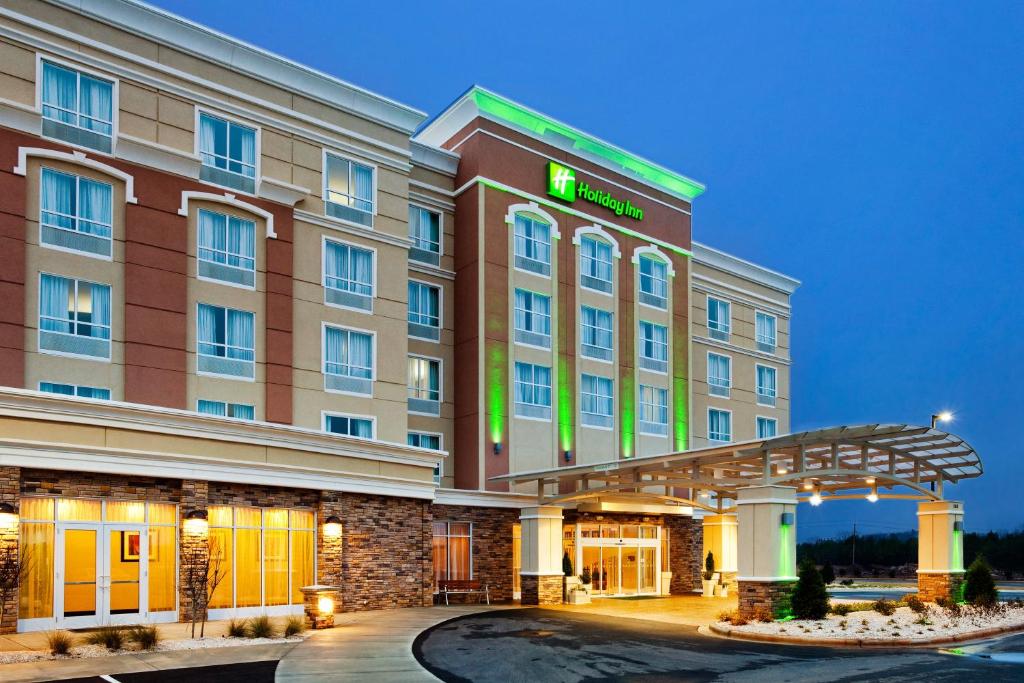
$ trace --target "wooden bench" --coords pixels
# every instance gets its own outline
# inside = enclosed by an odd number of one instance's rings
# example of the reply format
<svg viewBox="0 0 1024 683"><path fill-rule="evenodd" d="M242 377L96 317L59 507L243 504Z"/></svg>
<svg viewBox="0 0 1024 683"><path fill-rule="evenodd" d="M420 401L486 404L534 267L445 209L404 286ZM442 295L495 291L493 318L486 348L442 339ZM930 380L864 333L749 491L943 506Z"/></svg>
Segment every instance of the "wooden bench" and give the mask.
<svg viewBox="0 0 1024 683"><path fill-rule="evenodd" d="M439 582L439 592L444 595L445 604L449 605L449 595L481 595L486 599L486 603L489 605L489 585L481 585L481 581L471 580L443 580Z"/></svg>

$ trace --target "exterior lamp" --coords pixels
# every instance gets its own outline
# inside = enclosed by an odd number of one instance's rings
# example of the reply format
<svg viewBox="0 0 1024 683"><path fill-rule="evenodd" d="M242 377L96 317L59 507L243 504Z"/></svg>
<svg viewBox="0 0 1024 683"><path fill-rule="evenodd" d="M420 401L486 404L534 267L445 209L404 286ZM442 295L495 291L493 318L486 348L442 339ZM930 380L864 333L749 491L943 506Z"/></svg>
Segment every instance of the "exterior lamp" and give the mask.
<svg viewBox="0 0 1024 683"><path fill-rule="evenodd" d="M572 453L571 450L565 450L564 453L564 459L566 463L571 462L572 457Z"/></svg>
<svg viewBox="0 0 1024 683"><path fill-rule="evenodd" d="M0 529L8 529L12 530L17 528L19 519L14 506L9 503L0 503Z"/></svg>
<svg viewBox="0 0 1024 683"><path fill-rule="evenodd" d="M803 484L803 488L808 491L812 490L814 487L813 482L810 480L805 480Z"/></svg>
<svg viewBox="0 0 1024 683"><path fill-rule="evenodd" d="M819 506L822 502L822 498L820 494L820 487L815 487L812 494L809 499L810 504L813 506Z"/></svg>
<svg viewBox="0 0 1024 683"><path fill-rule="evenodd" d="M788 473L788 469L784 466L778 466L777 470L777 474L781 476L786 474Z"/></svg>
<svg viewBox="0 0 1024 683"><path fill-rule="evenodd" d="M943 411L937 414L933 414L931 417L931 426L933 429L936 428L938 422L948 422L953 420L953 413L949 411Z"/></svg>
<svg viewBox="0 0 1024 683"><path fill-rule="evenodd" d="M184 522L184 528L187 533L198 535L205 535L208 530L208 514L206 510L197 509L193 509L186 514Z"/></svg>
<svg viewBox="0 0 1024 683"><path fill-rule="evenodd" d="M872 487L870 493L866 495L866 499L872 503L878 502L879 498L877 490L877 484L872 483Z"/></svg>
<svg viewBox="0 0 1024 683"><path fill-rule="evenodd" d="M317 602L317 609L321 616L334 615L334 608L335 604L333 599L328 596L321 596Z"/></svg>
<svg viewBox="0 0 1024 683"><path fill-rule="evenodd" d="M493 447L493 454L496 455L500 455L502 452L502 443L500 442L494 442Z"/></svg>
<svg viewBox="0 0 1024 683"><path fill-rule="evenodd" d="M341 536L342 530L342 522L338 516L332 515L325 520L323 531L325 537L336 538ZM322 598L321 600L326 599L330 599L328 598Z"/></svg>

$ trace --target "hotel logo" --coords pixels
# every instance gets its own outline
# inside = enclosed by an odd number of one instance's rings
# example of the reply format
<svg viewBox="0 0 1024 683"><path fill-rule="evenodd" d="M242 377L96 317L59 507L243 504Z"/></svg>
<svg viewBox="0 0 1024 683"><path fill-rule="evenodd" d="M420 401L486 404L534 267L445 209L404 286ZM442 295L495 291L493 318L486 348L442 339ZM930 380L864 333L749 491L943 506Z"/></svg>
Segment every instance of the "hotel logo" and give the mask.
<svg viewBox="0 0 1024 683"><path fill-rule="evenodd" d="M576 179L574 170L552 161L548 162L548 194L568 202L573 202L576 198Z"/></svg>
<svg viewBox="0 0 1024 683"><path fill-rule="evenodd" d="M577 182L575 170L550 160L547 165L548 169L548 194L569 203L581 199L602 206L613 212L617 216L623 216L638 221L642 221L644 217L644 210L631 204L629 200L624 201L615 197L609 192L602 189L594 188L587 182Z"/></svg>

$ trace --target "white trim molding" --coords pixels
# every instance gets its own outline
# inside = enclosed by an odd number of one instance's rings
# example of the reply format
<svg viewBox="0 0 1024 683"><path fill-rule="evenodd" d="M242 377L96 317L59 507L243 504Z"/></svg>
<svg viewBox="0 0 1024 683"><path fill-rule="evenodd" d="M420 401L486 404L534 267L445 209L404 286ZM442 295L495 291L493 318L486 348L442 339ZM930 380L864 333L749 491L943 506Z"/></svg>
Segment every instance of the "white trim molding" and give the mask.
<svg viewBox="0 0 1024 683"><path fill-rule="evenodd" d="M608 241L612 247L613 255L616 258L621 258L621 251L618 243L616 239L598 225L594 224L589 226L581 226L576 230L572 239L572 243L576 246L581 246L582 235L597 235Z"/></svg>
<svg viewBox="0 0 1024 683"><path fill-rule="evenodd" d="M527 203L518 203L509 205L505 218L506 224L514 227L515 221L515 216L519 213L531 213L542 218L549 223L551 230L551 237L555 239L560 239L561 235L558 228L558 221L549 213L540 207L537 202L531 201Z"/></svg>
<svg viewBox="0 0 1024 683"><path fill-rule="evenodd" d="M19 147L18 154L18 163L13 170L16 175L27 176L27 157L34 157L58 160L86 167L114 177L125 183L126 203L137 204L137 199L134 193L134 177L128 173L97 160L88 158L86 154L80 151L66 152L52 149L28 147Z"/></svg>
<svg viewBox="0 0 1024 683"><path fill-rule="evenodd" d="M667 268L667 273L670 278L676 275L671 259L664 252L654 245L637 246L634 250L631 262L635 265L639 265L641 255L646 254L653 255L664 262Z"/></svg>
<svg viewBox="0 0 1024 683"><path fill-rule="evenodd" d="M235 194L226 192L222 195L207 192L186 190L181 193L181 206L178 211L179 216L189 216L188 205L191 200L201 200L228 205L254 214L264 219L266 223L266 238L278 238L274 228L274 214L252 204L237 199Z"/></svg>

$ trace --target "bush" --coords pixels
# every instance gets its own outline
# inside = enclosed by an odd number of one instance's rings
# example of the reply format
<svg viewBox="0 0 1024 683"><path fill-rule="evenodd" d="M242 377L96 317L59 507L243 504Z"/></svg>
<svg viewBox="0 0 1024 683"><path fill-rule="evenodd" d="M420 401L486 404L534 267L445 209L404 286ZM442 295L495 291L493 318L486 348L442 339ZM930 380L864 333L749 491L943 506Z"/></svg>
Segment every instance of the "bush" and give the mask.
<svg viewBox="0 0 1024 683"><path fill-rule="evenodd" d="M834 569L831 563L825 563L821 571L822 578L826 585L831 584L836 580L836 577Z"/></svg>
<svg viewBox="0 0 1024 683"><path fill-rule="evenodd" d="M969 567L965 575L963 594L964 600L975 606L992 606L998 602L998 596L991 570L983 556L979 554Z"/></svg>
<svg viewBox="0 0 1024 683"><path fill-rule="evenodd" d="M903 599L906 605L914 612L918 614L923 614L926 612L927 608L924 602L916 595L906 595Z"/></svg>
<svg viewBox="0 0 1024 683"><path fill-rule="evenodd" d="M244 620L231 619L228 624L227 629L227 634L229 637L240 638L246 637L247 633L246 628L246 624Z"/></svg>
<svg viewBox="0 0 1024 683"><path fill-rule="evenodd" d="M299 634L305 631L306 627L305 621L303 617L296 616L288 617L284 630L284 637L291 637Z"/></svg>
<svg viewBox="0 0 1024 683"><path fill-rule="evenodd" d="M581 583L586 584L592 584L592 578L591 573L589 567L584 567L584 568L580 576Z"/></svg>
<svg viewBox="0 0 1024 683"><path fill-rule="evenodd" d="M735 626L741 626L745 625L749 622L739 615L738 609L731 611L723 612L718 615L718 621L729 623Z"/></svg>
<svg viewBox="0 0 1024 683"><path fill-rule="evenodd" d="M847 603L834 603L830 604L829 613L839 616L846 616L854 611L851 604Z"/></svg>
<svg viewBox="0 0 1024 683"><path fill-rule="evenodd" d="M710 550L707 554L705 561L705 571L702 578L706 581L712 580L715 570L715 562L713 554Z"/></svg>
<svg viewBox="0 0 1024 683"><path fill-rule="evenodd" d="M862 601L862 602L849 603L851 613L852 612L857 612L872 611L874 607L874 602L866 602Z"/></svg>
<svg viewBox="0 0 1024 683"><path fill-rule="evenodd" d="M770 608L763 606L756 608L752 616L752 620L755 622L767 623L771 623L775 620L775 616Z"/></svg>
<svg viewBox="0 0 1024 683"><path fill-rule="evenodd" d="M839 583L844 586L851 586L855 583L853 579L844 579Z"/></svg>
<svg viewBox="0 0 1024 683"><path fill-rule="evenodd" d="M812 561L805 561L801 566L799 572L799 578L791 599L792 612L797 618L818 620L822 619L827 615L829 608L829 597L820 573Z"/></svg>
<svg viewBox="0 0 1024 683"><path fill-rule="evenodd" d="M276 629L268 616L259 616L249 620L246 631L246 635L250 638L273 638L276 634Z"/></svg>
<svg viewBox="0 0 1024 683"><path fill-rule="evenodd" d="M143 650L150 650L156 647L159 642L160 638L159 632L155 626L143 626L139 625L131 628L128 632L128 639L137 644Z"/></svg>
<svg viewBox="0 0 1024 683"><path fill-rule="evenodd" d="M47 634L46 638L49 650L52 655L65 655L69 654L74 641L73 635L66 631L56 631Z"/></svg>
<svg viewBox="0 0 1024 683"><path fill-rule="evenodd" d="M122 649L124 644L124 632L122 628L118 627L103 627L91 632L86 635L86 643L93 645L100 645L105 647L111 651L116 651Z"/></svg>
<svg viewBox="0 0 1024 683"><path fill-rule="evenodd" d="M873 605L872 609L880 614L884 616L890 616L894 614L897 608L897 604L893 601L882 598L876 601Z"/></svg>
<svg viewBox="0 0 1024 683"><path fill-rule="evenodd" d="M562 567L564 576L569 577L573 576L573 566L568 551L565 551L562 561Z"/></svg>

